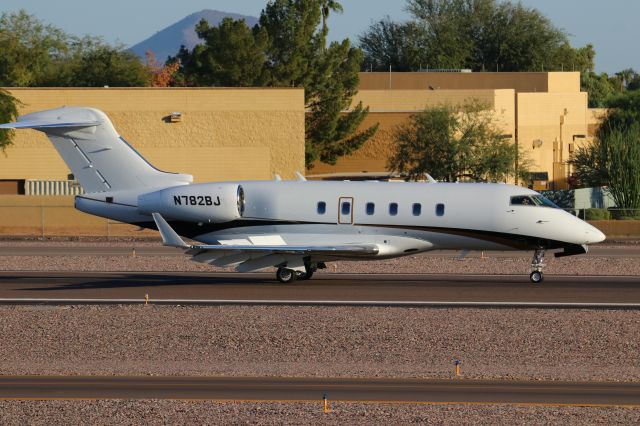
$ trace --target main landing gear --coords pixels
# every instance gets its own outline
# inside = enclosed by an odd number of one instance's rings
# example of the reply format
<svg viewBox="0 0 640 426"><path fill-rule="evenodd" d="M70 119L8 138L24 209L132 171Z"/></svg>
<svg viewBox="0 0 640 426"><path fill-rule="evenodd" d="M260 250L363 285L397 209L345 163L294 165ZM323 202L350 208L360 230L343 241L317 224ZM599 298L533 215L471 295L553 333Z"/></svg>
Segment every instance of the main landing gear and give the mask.
<svg viewBox="0 0 640 426"><path fill-rule="evenodd" d="M530 278L531 282L535 284L542 282L544 278L543 273L543 269L545 265L543 261L545 250L540 248L535 250L535 251L531 265L531 269Z"/></svg>
<svg viewBox="0 0 640 426"><path fill-rule="evenodd" d="M287 284L287 283L291 283L297 280L307 280L311 278L315 272L321 265L316 266L314 265L305 265L305 271L303 272L283 267L279 267L276 272L276 277L279 282Z"/></svg>

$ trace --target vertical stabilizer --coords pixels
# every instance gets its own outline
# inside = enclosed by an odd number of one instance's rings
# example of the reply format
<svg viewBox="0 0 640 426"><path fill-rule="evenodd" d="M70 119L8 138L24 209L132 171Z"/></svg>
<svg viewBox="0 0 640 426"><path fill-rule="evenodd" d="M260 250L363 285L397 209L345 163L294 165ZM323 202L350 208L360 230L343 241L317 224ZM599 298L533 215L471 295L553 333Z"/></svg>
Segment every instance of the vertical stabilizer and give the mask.
<svg viewBox="0 0 640 426"><path fill-rule="evenodd" d="M156 187L186 184L192 181L192 175L163 172L153 167L118 134L106 114L97 109L80 107L64 107L20 116L17 122L0 125L0 128L32 129L44 132L83 188L87 193L151 187Z"/></svg>

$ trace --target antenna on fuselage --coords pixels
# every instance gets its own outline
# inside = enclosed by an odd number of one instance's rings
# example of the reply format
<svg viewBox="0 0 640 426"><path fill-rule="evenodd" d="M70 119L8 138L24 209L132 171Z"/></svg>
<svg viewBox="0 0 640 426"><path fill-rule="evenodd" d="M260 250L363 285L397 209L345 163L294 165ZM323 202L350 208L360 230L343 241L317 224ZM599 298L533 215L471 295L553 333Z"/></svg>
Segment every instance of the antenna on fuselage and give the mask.
<svg viewBox="0 0 640 426"><path fill-rule="evenodd" d="M274 173L274 180L277 181L281 181L282 179L280 175L276 173Z"/></svg>
<svg viewBox="0 0 640 426"><path fill-rule="evenodd" d="M296 170L295 175L298 181L307 181L307 180L298 170L297 172Z"/></svg>
<svg viewBox="0 0 640 426"><path fill-rule="evenodd" d="M425 177L426 177L428 182L431 183L437 183L437 179L436 181L429 173L424 173Z"/></svg>

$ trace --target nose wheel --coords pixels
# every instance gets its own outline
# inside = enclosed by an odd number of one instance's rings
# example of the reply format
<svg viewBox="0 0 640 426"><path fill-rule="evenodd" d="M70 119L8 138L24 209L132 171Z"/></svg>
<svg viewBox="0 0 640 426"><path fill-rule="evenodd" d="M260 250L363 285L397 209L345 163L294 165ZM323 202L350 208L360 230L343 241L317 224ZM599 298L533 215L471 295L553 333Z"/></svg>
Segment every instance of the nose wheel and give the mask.
<svg viewBox="0 0 640 426"><path fill-rule="evenodd" d="M533 258L531 266L532 273L531 271L530 275L530 279L532 283L537 284L543 281L544 278L543 273L543 269L546 265L543 262L545 251L544 249L536 249Z"/></svg>
<svg viewBox="0 0 640 426"><path fill-rule="evenodd" d="M531 271L530 278L531 282L535 284L539 283L543 281L543 273L540 271L533 271L532 273Z"/></svg>

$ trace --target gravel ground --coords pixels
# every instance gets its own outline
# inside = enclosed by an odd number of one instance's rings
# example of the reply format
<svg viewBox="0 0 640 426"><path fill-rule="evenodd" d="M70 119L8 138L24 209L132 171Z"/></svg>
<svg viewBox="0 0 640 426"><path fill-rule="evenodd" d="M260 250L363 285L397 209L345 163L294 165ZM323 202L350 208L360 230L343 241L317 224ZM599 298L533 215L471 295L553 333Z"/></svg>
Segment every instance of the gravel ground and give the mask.
<svg viewBox="0 0 640 426"><path fill-rule="evenodd" d="M0 374L131 374L354 377L401 377L452 378L454 358L462 359L462 374L467 378L640 381L640 311L454 309L315 307L251 307L247 306L187 307L128 305L124 306L6 306L0 308L0 364Z"/></svg>
<svg viewBox="0 0 640 426"><path fill-rule="evenodd" d="M640 420L640 410L627 408L553 407L533 407L502 405L422 405L414 404L402 405L347 403L333 403L331 413L323 413L320 403L283 404L279 403L243 403L200 401L181 401L147 400L143 401L121 400L99 400L95 401L0 401L0 424L11 424L49 425L53 424L150 425L183 424L259 424L263 425L306 424L348 425L393 424L493 425L497 424L520 425L539 424L576 425L638 424Z"/></svg>

